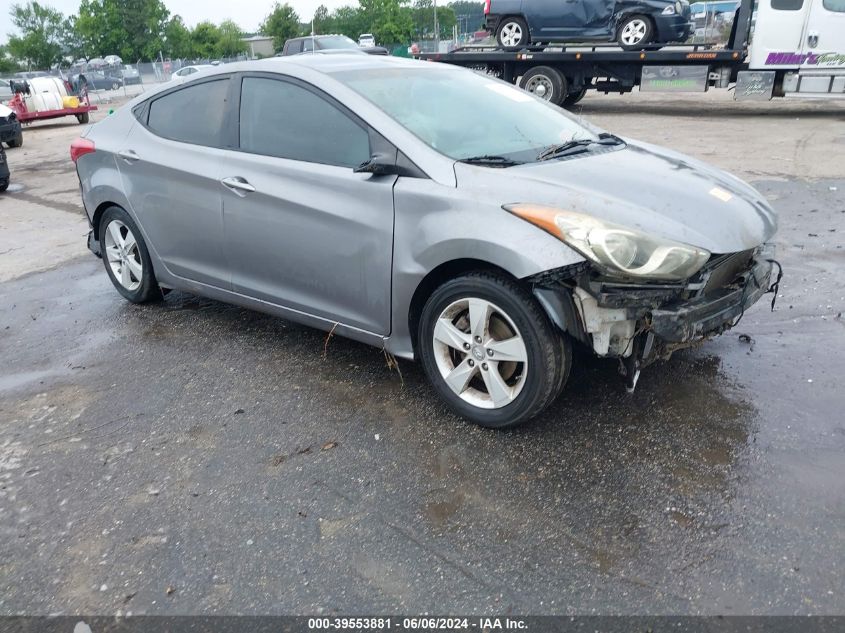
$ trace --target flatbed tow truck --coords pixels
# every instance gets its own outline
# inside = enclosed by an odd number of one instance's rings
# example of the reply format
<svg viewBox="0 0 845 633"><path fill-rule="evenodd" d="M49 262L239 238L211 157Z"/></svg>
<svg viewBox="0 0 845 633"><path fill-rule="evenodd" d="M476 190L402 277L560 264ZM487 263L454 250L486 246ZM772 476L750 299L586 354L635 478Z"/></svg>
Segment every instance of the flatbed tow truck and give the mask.
<svg viewBox="0 0 845 633"><path fill-rule="evenodd" d="M625 51L613 45L589 44L529 46L516 49L479 45L465 46L448 53L422 53L417 58L462 66L494 75L558 105L572 107L590 90L625 93L638 86L641 91L682 92L704 92L711 88L733 89L736 100L767 100L780 97L845 98L845 0L740 0L726 44L667 45L657 50Z"/></svg>

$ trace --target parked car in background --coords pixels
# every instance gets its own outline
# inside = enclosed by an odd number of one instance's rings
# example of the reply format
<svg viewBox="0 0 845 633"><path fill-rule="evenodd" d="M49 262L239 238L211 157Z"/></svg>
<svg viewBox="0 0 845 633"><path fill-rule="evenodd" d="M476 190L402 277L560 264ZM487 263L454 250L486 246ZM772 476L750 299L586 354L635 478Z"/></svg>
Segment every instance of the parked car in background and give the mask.
<svg viewBox="0 0 845 633"><path fill-rule="evenodd" d="M84 87L88 90L119 90L123 85L123 78L114 71L109 72L102 70L89 69L79 73L78 75L71 75L69 79L72 86L82 89Z"/></svg>
<svg viewBox="0 0 845 633"><path fill-rule="evenodd" d="M313 36L300 37L287 40L284 45L283 50L279 56L285 56L316 51L333 50L350 50L363 51L369 54L376 55L389 55L388 51L385 47L373 46L363 47L350 38L343 35L317 35Z"/></svg>
<svg viewBox="0 0 845 633"><path fill-rule="evenodd" d="M210 64L199 64L195 65L186 66L174 72L171 77L171 81L182 81L202 70L215 67Z"/></svg>
<svg viewBox="0 0 845 633"><path fill-rule="evenodd" d="M136 85L141 83L141 77L138 69L133 66L127 64L120 67L117 73L122 74L123 81L125 85Z"/></svg>
<svg viewBox="0 0 845 633"><path fill-rule="evenodd" d="M508 48L526 46L530 44L599 41L616 41L624 50L639 50L655 47L665 43L686 41L694 30L688 0L627 0L623 2L609 2L605 0L570 0L566 2L509 0L485 0L486 29L494 34L498 45Z"/></svg>
<svg viewBox="0 0 845 633"><path fill-rule="evenodd" d="M2 144L0 144L0 193L5 192L8 188L10 181L10 170L8 166L6 154Z"/></svg>
<svg viewBox="0 0 845 633"><path fill-rule="evenodd" d="M358 42L359 47L366 48L376 47L375 37L371 34L368 33L359 35Z"/></svg>
<svg viewBox="0 0 845 633"><path fill-rule="evenodd" d="M4 104L0 104L0 148L4 142L10 147L14 148L21 147L23 143L23 136L21 124L13 110Z"/></svg>
<svg viewBox="0 0 845 633"><path fill-rule="evenodd" d="M631 390L642 367L728 330L764 293L776 291L769 241L777 229L777 216L763 195L730 174L679 153L605 132L502 81L458 67L389 57L316 55L230 64L178 85L165 85L139 97L89 129L71 147L91 228L89 248L102 256L107 275L121 296L136 304L162 298L161 288L177 289L260 310L361 341L401 358L418 359L437 393L455 412L485 426L504 429L536 416L556 399L569 375L575 344L622 365Z"/></svg>

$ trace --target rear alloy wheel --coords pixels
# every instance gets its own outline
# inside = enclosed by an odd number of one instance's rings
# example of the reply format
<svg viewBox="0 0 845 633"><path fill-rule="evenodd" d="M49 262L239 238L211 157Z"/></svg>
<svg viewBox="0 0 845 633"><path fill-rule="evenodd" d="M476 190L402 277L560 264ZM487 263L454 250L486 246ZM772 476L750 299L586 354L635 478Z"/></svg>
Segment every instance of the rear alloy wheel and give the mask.
<svg viewBox="0 0 845 633"><path fill-rule="evenodd" d="M116 82L113 82L111 86L111 90L113 91L117 91L120 87L120 83Z"/></svg>
<svg viewBox="0 0 845 633"><path fill-rule="evenodd" d="M99 232L102 256L107 272L116 289L128 300L135 303L142 303L162 297L154 276L148 251L139 230L132 219L124 210L117 207L111 207L102 215Z"/></svg>
<svg viewBox="0 0 845 633"><path fill-rule="evenodd" d="M566 79L559 71L552 67L546 66L538 66L527 71L522 77L519 84L521 88L541 98L557 105L561 105L567 94L567 83Z"/></svg>
<svg viewBox="0 0 845 633"><path fill-rule="evenodd" d="M529 292L509 278L492 273L479 272L466 275L446 283L434 292L423 309L418 336L418 351L428 378L445 402L458 414L482 426L501 429L515 426L535 416L547 407L558 394L563 384L571 356L568 341L564 341Z"/></svg>
<svg viewBox="0 0 845 633"><path fill-rule="evenodd" d="M502 20L497 30L496 37L497 42L501 47L510 48L518 47L527 45L530 42L528 24L521 18L517 17L509 17Z"/></svg>
<svg viewBox="0 0 845 633"><path fill-rule="evenodd" d="M654 31L651 21L647 18L642 16L632 16L625 19L621 22L617 31L617 43L625 50L642 50L652 42Z"/></svg>

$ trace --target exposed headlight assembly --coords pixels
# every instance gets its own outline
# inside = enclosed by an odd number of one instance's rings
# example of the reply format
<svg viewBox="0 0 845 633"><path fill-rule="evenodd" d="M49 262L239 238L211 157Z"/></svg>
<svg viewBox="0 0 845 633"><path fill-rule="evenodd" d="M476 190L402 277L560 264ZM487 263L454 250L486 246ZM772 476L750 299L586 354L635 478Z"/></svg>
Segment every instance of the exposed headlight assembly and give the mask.
<svg viewBox="0 0 845 633"><path fill-rule="evenodd" d="M669 5L665 7L662 11L662 15L673 15L681 12L677 10L677 3L674 5Z"/></svg>
<svg viewBox="0 0 845 633"><path fill-rule="evenodd" d="M600 267L607 275L646 279L680 281L691 277L707 262L711 254L703 249L666 239L653 237L641 231L601 220L584 214L542 205L517 203L504 205L504 209L550 233L567 244Z"/></svg>

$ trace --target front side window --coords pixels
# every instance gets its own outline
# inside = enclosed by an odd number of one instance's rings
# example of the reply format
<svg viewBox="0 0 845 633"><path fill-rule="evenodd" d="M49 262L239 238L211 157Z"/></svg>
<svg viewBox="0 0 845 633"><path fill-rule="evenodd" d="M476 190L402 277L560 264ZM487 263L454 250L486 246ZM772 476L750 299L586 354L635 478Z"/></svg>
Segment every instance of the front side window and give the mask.
<svg viewBox="0 0 845 633"><path fill-rule="evenodd" d="M823 0L823 4L824 8L830 11L835 12L845 13L845 0Z"/></svg>
<svg viewBox="0 0 845 633"><path fill-rule="evenodd" d="M803 0L772 0L771 5L773 9L778 10L796 11L801 9L803 5Z"/></svg>
<svg viewBox="0 0 845 633"><path fill-rule="evenodd" d="M597 140L596 132L560 109L522 90L480 74L437 64L429 64L417 68L403 67L387 69L345 70L332 73L334 77L366 98L432 148L453 159L460 160L481 156L494 156L522 162L533 161L544 148L579 139Z"/></svg>
<svg viewBox="0 0 845 633"><path fill-rule="evenodd" d="M240 113L240 148L246 152L301 161L348 167L355 167L368 160L370 155L368 132L337 107L312 91L291 82L255 77L248 77L243 79Z"/></svg>
<svg viewBox="0 0 845 633"><path fill-rule="evenodd" d="M226 78L192 85L167 94L151 102L147 126L153 133L172 140L206 146L219 146L229 84L230 79Z"/></svg>

